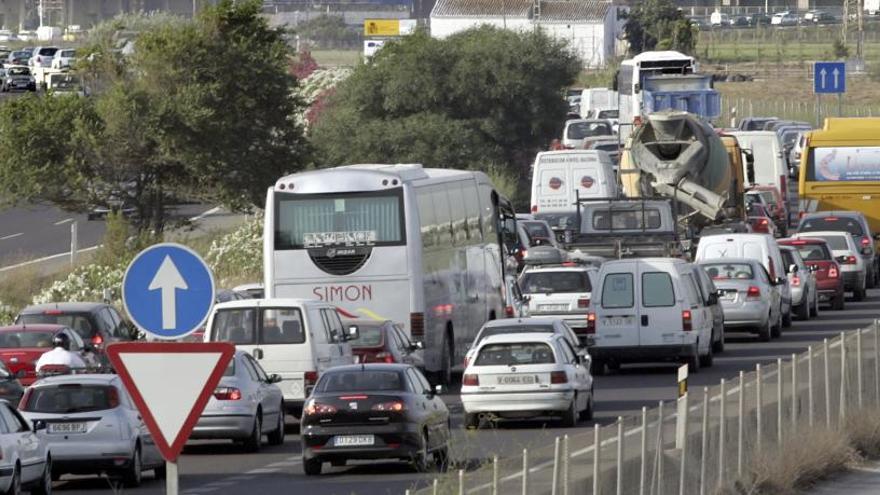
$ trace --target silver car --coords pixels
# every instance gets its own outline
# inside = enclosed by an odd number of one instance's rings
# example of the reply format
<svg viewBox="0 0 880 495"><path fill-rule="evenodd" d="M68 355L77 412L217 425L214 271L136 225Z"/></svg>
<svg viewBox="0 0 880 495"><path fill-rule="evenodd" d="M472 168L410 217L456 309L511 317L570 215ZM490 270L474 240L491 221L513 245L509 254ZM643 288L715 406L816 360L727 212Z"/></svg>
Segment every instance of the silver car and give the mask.
<svg viewBox="0 0 880 495"><path fill-rule="evenodd" d="M702 259L699 264L713 280L718 292L724 315L725 332L739 330L756 332L761 340L766 342L780 334L782 323L782 307L780 292L776 290L764 266L756 260L741 258Z"/></svg>
<svg viewBox="0 0 880 495"><path fill-rule="evenodd" d="M106 474L120 477L128 487L140 486L143 471L153 469L157 478L165 478L165 464L151 435L118 376L111 374L77 374L51 377L39 380L30 387L22 399L19 411L33 424L39 438L47 442L52 456L52 475L55 480L63 474Z"/></svg>
<svg viewBox="0 0 880 495"><path fill-rule="evenodd" d="M267 435L269 445L283 445L285 432L284 427L285 423L282 390L275 384L282 380L278 374L268 375L254 358L244 350L237 350L191 434L190 439L229 439L242 443L248 452L257 452L262 444L262 436Z"/></svg>
<svg viewBox="0 0 880 495"><path fill-rule="evenodd" d="M780 250L791 289L792 299L792 311L798 319L805 320L818 315L819 302L816 277L814 273L805 263L798 250L793 247L781 245Z"/></svg>
<svg viewBox="0 0 880 495"><path fill-rule="evenodd" d="M0 490L5 494L20 494L22 487L29 489L32 495L44 495L52 492L51 464L51 455L47 447L47 443L36 435L28 421L21 416L10 403L4 400L0 400Z"/></svg>

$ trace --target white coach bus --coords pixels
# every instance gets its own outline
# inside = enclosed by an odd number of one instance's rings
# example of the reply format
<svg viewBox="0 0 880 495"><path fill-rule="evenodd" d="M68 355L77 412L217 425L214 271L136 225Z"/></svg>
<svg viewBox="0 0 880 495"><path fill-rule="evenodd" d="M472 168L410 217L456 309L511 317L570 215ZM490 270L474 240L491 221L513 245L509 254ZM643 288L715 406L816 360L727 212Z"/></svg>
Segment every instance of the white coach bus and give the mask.
<svg viewBox="0 0 880 495"><path fill-rule="evenodd" d="M416 164L356 165L298 173L282 178L268 190L264 234L265 297L313 298L335 304L346 317L397 321L407 329L413 340L423 342L425 368L439 381L449 383L453 366L460 363L477 330L488 320L504 317L505 241L512 250L516 230L514 213L508 202L495 191L487 176L481 172L423 168Z"/></svg>

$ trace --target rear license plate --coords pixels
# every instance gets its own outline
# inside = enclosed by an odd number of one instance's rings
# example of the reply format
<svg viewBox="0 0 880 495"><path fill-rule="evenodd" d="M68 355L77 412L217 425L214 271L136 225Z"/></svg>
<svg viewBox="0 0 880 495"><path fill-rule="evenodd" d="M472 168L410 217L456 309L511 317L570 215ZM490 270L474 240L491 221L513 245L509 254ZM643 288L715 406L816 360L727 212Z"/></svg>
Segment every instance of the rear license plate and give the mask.
<svg viewBox="0 0 880 495"><path fill-rule="evenodd" d="M374 445L375 440L373 435L348 435L344 436L338 436L334 437L334 446L338 447L361 446L370 446Z"/></svg>
<svg viewBox="0 0 880 495"><path fill-rule="evenodd" d="M610 317L603 320L604 325L612 327L617 326L628 326L632 324L632 319L629 317Z"/></svg>
<svg viewBox="0 0 880 495"><path fill-rule="evenodd" d="M536 376L532 375L501 375L497 377L497 384L502 385L524 385L535 384L537 381Z"/></svg>
<svg viewBox="0 0 880 495"><path fill-rule="evenodd" d="M568 306L564 304L547 304L545 305L538 305L538 311L568 311Z"/></svg>
<svg viewBox="0 0 880 495"><path fill-rule="evenodd" d="M49 423L47 426L48 433L53 434L85 433L87 429L87 424L83 422L75 422L73 423Z"/></svg>

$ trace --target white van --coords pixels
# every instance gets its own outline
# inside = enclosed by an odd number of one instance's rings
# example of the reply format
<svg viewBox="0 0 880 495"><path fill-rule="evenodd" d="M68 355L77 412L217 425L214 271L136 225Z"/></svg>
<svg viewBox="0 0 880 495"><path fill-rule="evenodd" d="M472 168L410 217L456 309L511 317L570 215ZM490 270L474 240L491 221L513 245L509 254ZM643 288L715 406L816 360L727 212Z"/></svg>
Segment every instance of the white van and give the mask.
<svg viewBox="0 0 880 495"><path fill-rule="evenodd" d="M209 318L204 337L205 342L227 341L248 352L257 359L268 374L279 374L283 380L277 385L282 389L286 409L296 417L300 417L303 405L322 372L332 367L355 363L348 340L356 336L356 329L345 330L334 306L320 301L296 299L246 299L216 304Z"/></svg>
<svg viewBox="0 0 880 495"><path fill-rule="evenodd" d="M697 372L700 366L711 366L713 361L713 334L714 318L711 308L705 303L717 301L717 294L711 294L707 301L703 301L692 264L676 258L645 258L608 261L602 265L598 276L599 284L593 295L595 302L593 311L588 317L588 332L594 332L594 346L590 348L594 375L603 373L605 364L615 370L621 363L655 362L670 361L687 363L691 372Z"/></svg>
<svg viewBox="0 0 880 495"><path fill-rule="evenodd" d="M757 185L772 185L777 187L786 202L790 216L789 221L793 220L790 213L798 211L798 186L797 179L789 179L789 171L782 144L777 133L773 131L733 131L728 133L736 138L744 153L752 153L754 176L751 180L748 172L749 164L747 159L743 160L743 174L748 186Z"/></svg>
<svg viewBox="0 0 880 495"><path fill-rule="evenodd" d="M704 236L700 239L697 249L695 260L726 258L744 258L757 260L763 264L770 277L771 281L776 280L775 288L779 290L782 303L782 327L790 327L792 322L791 305L791 290L786 276L787 268L784 264L779 247L774 238L767 234L743 233ZM773 337L780 337L775 332ZM781 328L777 325L775 329Z"/></svg>
<svg viewBox="0 0 880 495"><path fill-rule="evenodd" d="M576 198L589 199L616 198L618 194L617 182L614 174L612 161L606 152L597 150L564 150L543 152L537 154L533 167L531 202L531 212L536 219L546 220L552 228L575 228L577 211Z"/></svg>
<svg viewBox="0 0 880 495"><path fill-rule="evenodd" d="M582 91L580 102L580 114L583 118L587 118L597 109L618 109L618 92L612 89L606 88L589 88Z"/></svg>

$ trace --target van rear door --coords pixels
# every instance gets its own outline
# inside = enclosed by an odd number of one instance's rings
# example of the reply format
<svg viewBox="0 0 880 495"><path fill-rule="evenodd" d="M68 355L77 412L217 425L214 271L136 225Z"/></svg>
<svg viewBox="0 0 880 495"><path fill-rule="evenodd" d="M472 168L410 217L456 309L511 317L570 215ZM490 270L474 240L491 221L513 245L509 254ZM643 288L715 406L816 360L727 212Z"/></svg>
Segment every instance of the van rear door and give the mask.
<svg viewBox="0 0 880 495"><path fill-rule="evenodd" d="M638 275L639 279L640 313L639 325L640 331L640 345L645 346L661 346L678 345L683 343L682 326L682 316L679 301L683 296L679 291L674 282L675 272L670 271L671 266L667 264L654 264L642 262Z"/></svg>
<svg viewBox="0 0 880 495"><path fill-rule="evenodd" d="M566 189L569 195L569 203L572 204L576 201L575 190L578 197L592 199L608 197L609 188L608 183L608 176L602 168L603 164L598 160L596 153L583 153L581 154L570 154L569 157L571 161L568 170L568 174L570 187Z"/></svg>
<svg viewBox="0 0 880 495"><path fill-rule="evenodd" d="M537 183L533 185L535 192L535 201L533 206L537 206L537 213L555 212L573 210L567 191L572 187L566 172L563 154L552 154L550 155L542 155L536 167L535 178Z"/></svg>
<svg viewBox="0 0 880 495"><path fill-rule="evenodd" d="M600 307L597 313L598 320L597 325L596 345L603 347L635 347L639 345L639 313L636 295L638 290L636 273L637 263L623 265L617 270L610 270L602 274Z"/></svg>

